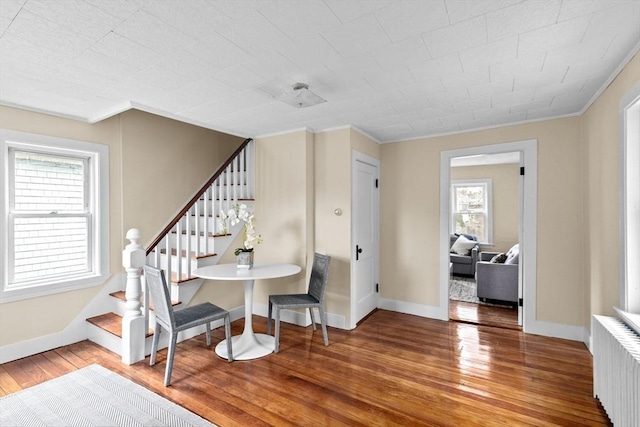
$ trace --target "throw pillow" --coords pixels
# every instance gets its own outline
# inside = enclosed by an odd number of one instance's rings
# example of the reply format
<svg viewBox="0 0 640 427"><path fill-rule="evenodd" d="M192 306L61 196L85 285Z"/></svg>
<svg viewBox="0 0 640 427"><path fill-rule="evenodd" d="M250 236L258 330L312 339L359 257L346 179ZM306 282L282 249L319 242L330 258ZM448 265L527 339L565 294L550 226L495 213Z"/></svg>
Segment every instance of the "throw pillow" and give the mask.
<svg viewBox="0 0 640 427"><path fill-rule="evenodd" d="M505 262L505 264L518 264L519 256L519 244L515 244L507 253L507 258Z"/></svg>
<svg viewBox="0 0 640 427"><path fill-rule="evenodd" d="M476 241L470 240L465 237L461 235L451 247L451 252L456 254L465 256L470 254L470 250L478 243Z"/></svg>
<svg viewBox="0 0 640 427"><path fill-rule="evenodd" d="M516 254L509 257L505 260L505 264L518 264L519 258L519 253L516 253Z"/></svg>
<svg viewBox="0 0 640 427"><path fill-rule="evenodd" d="M492 263L504 263L506 260L507 259L507 255L505 253L501 253L499 254L494 256L490 261Z"/></svg>

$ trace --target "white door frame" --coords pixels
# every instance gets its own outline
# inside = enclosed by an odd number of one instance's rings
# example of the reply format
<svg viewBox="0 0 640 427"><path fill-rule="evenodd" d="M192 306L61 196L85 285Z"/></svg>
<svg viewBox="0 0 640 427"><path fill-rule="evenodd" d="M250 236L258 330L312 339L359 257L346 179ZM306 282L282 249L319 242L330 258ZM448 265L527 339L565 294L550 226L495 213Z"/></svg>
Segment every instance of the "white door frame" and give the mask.
<svg viewBox="0 0 640 427"><path fill-rule="evenodd" d="M356 180L356 162L360 162L368 164L376 168L378 180L380 176L380 160L354 150L352 151L351 174L351 219L350 246L351 250L350 261L350 309L349 328L353 329L357 326L356 315L356 299L355 250L354 233L356 220L355 215L356 210L355 205L356 197L354 197ZM380 240L380 193L378 190L375 201L377 208L374 217L375 224L374 228L375 232L375 241L379 243L374 249L374 271L376 283L379 283L379 271L380 261L379 256L380 250L379 246Z"/></svg>
<svg viewBox="0 0 640 427"><path fill-rule="evenodd" d="M523 209L520 224L519 236L521 256L519 266L523 292L523 305L524 315L522 321L523 332L527 332L528 325L533 325L535 321L536 305L536 295L537 201L537 139L527 140L450 150L441 152L440 177L440 269L439 288L440 292L439 307L440 319L449 321L449 261L450 229L449 225L450 217L450 164L452 158L483 154L494 154L510 152L521 152L521 161L525 168L523 191Z"/></svg>

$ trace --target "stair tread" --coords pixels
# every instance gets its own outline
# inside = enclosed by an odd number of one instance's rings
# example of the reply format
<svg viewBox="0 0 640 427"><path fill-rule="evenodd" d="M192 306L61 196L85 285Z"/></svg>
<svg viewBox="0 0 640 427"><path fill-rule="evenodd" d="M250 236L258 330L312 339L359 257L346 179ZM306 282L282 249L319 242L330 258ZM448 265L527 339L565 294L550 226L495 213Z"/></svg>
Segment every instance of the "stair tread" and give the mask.
<svg viewBox="0 0 640 427"><path fill-rule="evenodd" d="M118 291L114 292L109 294L109 295L120 300L125 301L126 301L126 295L125 291ZM176 306L181 304L181 302L179 301L172 301L172 306ZM152 301L149 305L149 309L153 311L153 304ZM144 294L142 297L142 304L144 307Z"/></svg>
<svg viewBox="0 0 640 427"><path fill-rule="evenodd" d="M188 276L184 274L181 275L181 278L178 278L177 273L173 272L171 275L171 279L172 283L174 283L178 284L182 283L196 279L200 278L196 276Z"/></svg>
<svg viewBox="0 0 640 427"><path fill-rule="evenodd" d="M100 328L122 339L122 317L115 313L111 312L85 319L87 322L91 323ZM153 335L153 330L149 329L144 337L149 337Z"/></svg>
<svg viewBox="0 0 640 427"><path fill-rule="evenodd" d="M190 257L193 259L199 259L213 256L217 256L217 253L210 253L208 254L195 255L191 254ZM171 250L171 255L173 256L177 256L177 251L174 247ZM187 254L186 255L186 250L182 250L181 253L181 257L186 258ZM161 249L160 252L162 254L166 254L166 249Z"/></svg>

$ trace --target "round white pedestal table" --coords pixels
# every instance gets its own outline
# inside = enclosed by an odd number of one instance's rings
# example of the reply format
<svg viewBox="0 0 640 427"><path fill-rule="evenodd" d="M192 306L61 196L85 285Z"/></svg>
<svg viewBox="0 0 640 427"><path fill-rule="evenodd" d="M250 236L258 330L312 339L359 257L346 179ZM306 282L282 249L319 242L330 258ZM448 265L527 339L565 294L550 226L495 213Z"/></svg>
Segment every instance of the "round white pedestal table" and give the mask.
<svg viewBox="0 0 640 427"><path fill-rule="evenodd" d="M243 334L232 337L232 345L234 360L250 360L265 356L273 352L275 348L275 340L273 336L265 334L254 334L252 324L252 311L254 280L259 279L268 279L285 277L295 275L301 271L301 267L293 264L256 264L250 269L238 269L236 264L217 264L196 269L192 273L198 277L211 280L221 280L242 281L244 285L245 307L245 322ZM223 358L227 359L227 342L223 339L215 348L216 354Z"/></svg>

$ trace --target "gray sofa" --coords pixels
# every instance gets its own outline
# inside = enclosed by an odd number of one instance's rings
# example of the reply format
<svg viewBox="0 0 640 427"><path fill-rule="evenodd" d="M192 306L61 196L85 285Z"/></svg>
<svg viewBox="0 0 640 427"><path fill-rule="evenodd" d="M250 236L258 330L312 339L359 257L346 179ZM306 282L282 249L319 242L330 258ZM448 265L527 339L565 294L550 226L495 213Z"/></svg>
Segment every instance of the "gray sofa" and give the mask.
<svg viewBox="0 0 640 427"><path fill-rule="evenodd" d="M476 264L478 260L479 245L475 245L470 251L469 255L461 255L454 253L450 253L450 262L451 264L450 273L454 275L473 277L476 271ZM450 249L458 238L460 234L450 234ZM464 234L465 237L470 240L477 241L477 237L469 234Z"/></svg>
<svg viewBox="0 0 640 427"><path fill-rule="evenodd" d="M518 302L518 273L519 251L519 245L515 244L506 254L506 260L502 263L495 263L490 262L493 257L500 254L496 252L480 252L480 259L476 264L476 273L477 295L481 300L497 300L510 302L514 304Z"/></svg>

